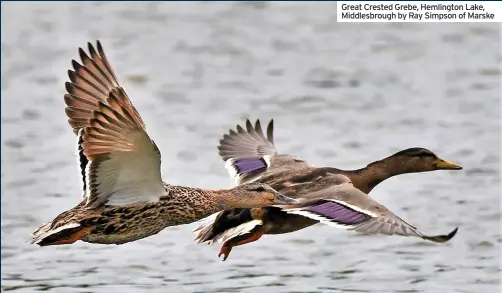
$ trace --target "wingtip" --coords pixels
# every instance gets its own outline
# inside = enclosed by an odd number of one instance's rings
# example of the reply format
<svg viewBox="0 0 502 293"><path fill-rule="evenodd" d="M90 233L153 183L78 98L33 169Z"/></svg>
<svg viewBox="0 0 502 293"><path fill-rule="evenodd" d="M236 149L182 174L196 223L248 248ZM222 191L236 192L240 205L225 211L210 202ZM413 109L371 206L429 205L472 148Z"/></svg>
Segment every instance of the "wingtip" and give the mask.
<svg viewBox="0 0 502 293"><path fill-rule="evenodd" d="M104 50L101 42L99 41L101 40L97 40L97 48L98 52L101 57L101 58L106 59L104 52Z"/></svg>
<svg viewBox="0 0 502 293"><path fill-rule="evenodd" d="M273 136L274 128L274 119L272 118L268 124L267 129L267 138L274 146L274 134Z"/></svg>
<svg viewBox="0 0 502 293"><path fill-rule="evenodd" d="M236 128L238 133L246 133L246 132L243 127L239 124L237 124Z"/></svg>
<svg viewBox="0 0 502 293"><path fill-rule="evenodd" d="M448 241L454 237L457 233L458 231L458 227L456 227L456 228L446 235L429 236L425 237L423 238L437 243L444 243Z"/></svg>
<svg viewBox="0 0 502 293"><path fill-rule="evenodd" d="M75 71L77 71L83 67L79 62L74 59L73 58L71 62L73 67ZM82 50L81 47L80 50Z"/></svg>
<svg viewBox="0 0 502 293"><path fill-rule="evenodd" d="M65 81L65 87L66 91L70 94L72 94L73 90L73 83L67 81L66 83Z"/></svg>
<svg viewBox="0 0 502 293"><path fill-rule="evenodd" d="M249 120L251 119L246 119L246 122L245 123L247 132L249 132L253 131L253 126L251 121Z"/></svg>
<svg viewBox="0 0 502 293"><path fill-rule="evenodd" d="M454 229L447 235L448 239L448 240L452 238L456 235L458 231L458 227L457 227Z"/></svg>
<svg viewBox="0 0 502 293"><path fill-rule="evenodd" d="M87 54L86 54L84 49L81 47L79 47L78 50L78 52L81 58L83 57L84 54L87 58Z"/></svg>
<svg viewBox="0 0 502 293"><path fill-rule="evenodd" d="M92 56L96 56L97 54L96 50L94 46L91 42L89 42L87 43L88 47L88 50L91 55Z"/></svg>
<svg viewBox="0 0 502 293"><path fill-rule="evenodd" d="M68 76L71 81L71 82L75 82L76 78L76 72L72 70L68 70L68 72L67 70Z"/></svg>

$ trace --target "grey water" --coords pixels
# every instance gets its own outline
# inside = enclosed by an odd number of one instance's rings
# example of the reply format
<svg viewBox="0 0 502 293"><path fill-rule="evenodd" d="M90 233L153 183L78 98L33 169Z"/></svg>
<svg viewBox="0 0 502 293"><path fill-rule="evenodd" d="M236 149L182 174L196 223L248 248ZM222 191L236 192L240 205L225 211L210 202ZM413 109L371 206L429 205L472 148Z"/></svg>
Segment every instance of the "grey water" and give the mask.
<svg viewBox="0 0 502 293"><path fill-rule="evenodd" d="M1 178L2 182L1 217L2 291L7 292L291 292L501 292L501 155L501 27L494 23L410 23L366 24L336 23L336 2L154 2L150 3L128 2L44 2L2 2L1 77ZM27 244L30 232L81 200L80 181L75 154L75 139L63 110L64 83L72 60L78 58L77 48L99 38L119 78L147 125L149 133L162 152L162 177L169 183L208 188L227 188L233 185L215 148L221 136L246 118L275 119L275 141L280 152L298 155L315 165L357 169L402 149L417 146L429 148L442 158L461 164L465 170L402 175L383 182L370 195L427 234L446 233L458 225L459 233L448 243L440 245L406 237L365 236L321 225L284 235L264 236L260 241L234 249L226 263L216 258L220 247L194 244L192 231L198 223L169 228L155 236L124 245L95 245L84 243L43 248Z"/></svg>

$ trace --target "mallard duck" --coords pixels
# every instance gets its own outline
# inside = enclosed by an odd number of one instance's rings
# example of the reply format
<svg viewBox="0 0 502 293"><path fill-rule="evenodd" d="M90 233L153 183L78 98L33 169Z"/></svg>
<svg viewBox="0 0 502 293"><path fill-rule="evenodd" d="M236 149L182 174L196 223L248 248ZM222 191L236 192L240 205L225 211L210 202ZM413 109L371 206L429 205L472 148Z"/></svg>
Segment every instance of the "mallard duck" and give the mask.
<svg viewBox="0 0 502 293"><path fill-rule="evenodd" d="M83 186L83 200L75 207L58 215L52 222L43 225L32 234L31 242L40 246L70 244L78 240L92 243L111 244L121 244L147 237L158 233L166 227L194 222L222 210L240 207L261 207L276 204L290 204L296 201L281 194L265 184L259 183L246 184L227 190L207 190L166 184L162 180L160 170L161 156L158 148L148 135L143 121L118 81L105 55L101 44L97 42L97 52L89 42L90 57L80 48L81 65L73 59L73 70L68 71L71 82L65 83L68 93L64 97L67 106L66 113L69 118L69 123L78 137L78 150Z"/></svg>
<svg viewBox="0 0 502 293"><path fill-rule="evenodd" d="M226 259L233 247L258 240L264 234L279 234L293 232L321 222L359 232L370 234L378 233L420 237L435 242L444 242L452 238L458 229L455 229L447 235L429 236L423 234L367 195L377 185L390 177L401 174L439 170L461 170L461 166L443 160L429 150L422 148L411 148L401 151L358 170L344 170L328 167L313 167L301 158L285 154L280 154L275 147L273 136L273 120L268 124L266 137L258 119L254 126L247 120L245 129L237 124L237 131L232 130L221 139L218 148L230 175L234 178L237 184L252 182L266 183L286 195L303 201L290 208L271 207L247 209L239 208L221 212L195 229L197 242L212 244L217 242L224 243L219 255Z"/></svg>

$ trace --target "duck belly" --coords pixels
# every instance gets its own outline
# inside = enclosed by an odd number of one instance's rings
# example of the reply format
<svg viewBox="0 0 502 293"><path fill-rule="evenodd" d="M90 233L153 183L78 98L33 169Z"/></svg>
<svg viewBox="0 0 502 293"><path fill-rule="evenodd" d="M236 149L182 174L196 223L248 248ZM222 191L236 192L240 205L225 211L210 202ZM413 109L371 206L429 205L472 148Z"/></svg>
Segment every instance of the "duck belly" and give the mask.
<svg viewBox="0 0 502 293"><path fill-rule="evenodd" d="M149 220L151 221L132 222L134 223L122 222L118 222L98 225L89 233L81 238L82 241L90 243L103 244L123 244L145 238L156 234L163 230L166 226L164 221L155 221Z"/></svg>

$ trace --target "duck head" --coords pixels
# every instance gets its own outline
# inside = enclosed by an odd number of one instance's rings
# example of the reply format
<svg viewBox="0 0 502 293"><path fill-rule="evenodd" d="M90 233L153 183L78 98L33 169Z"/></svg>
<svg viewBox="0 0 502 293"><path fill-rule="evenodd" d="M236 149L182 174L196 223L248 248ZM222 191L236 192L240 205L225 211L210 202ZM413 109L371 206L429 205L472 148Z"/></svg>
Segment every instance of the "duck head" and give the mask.
<svg viewBox="0 0 502 293"><path fill-rule="evenodd" d="M414 147L416 148L411 148L400 151L390 157L393 161L403 166L400 166L409 172L424 172L438 170L461 170L462 166L456 164L439 158L436 154L429 150L424 148Z"/></svg>
<svg viewBox="0 0 502 293"><path fill-rule="evenodd" d="M298 201L292 198L286 196L280 193L268 185L261 183L246 183L238 186L234 188L232 194L231 199L228 203L233 207L238 208L248 208L263 207L273 205L287 205L291 204L298 203Z"/></svg>

